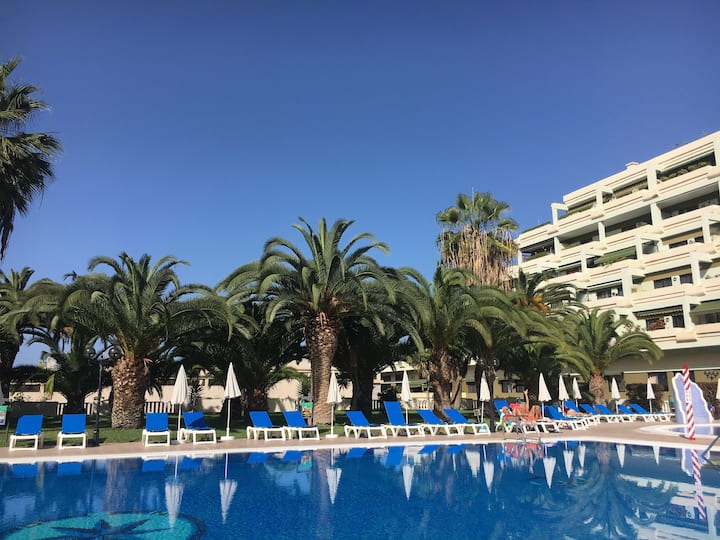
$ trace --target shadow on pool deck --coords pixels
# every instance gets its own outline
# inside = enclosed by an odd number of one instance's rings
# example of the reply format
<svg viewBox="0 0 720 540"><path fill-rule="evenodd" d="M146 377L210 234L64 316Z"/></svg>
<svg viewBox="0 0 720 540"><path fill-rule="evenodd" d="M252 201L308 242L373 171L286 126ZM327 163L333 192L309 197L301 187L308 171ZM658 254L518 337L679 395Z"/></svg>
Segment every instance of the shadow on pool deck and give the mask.
<svg viewBox="0 0 720 540"><path fill-rule="evenodd" d="M142 442L102 444L98 447L78 448L65 447L61 450L54 446L45 447L38 450L20 450L9 452L7 448L0 448L0 462L11 463L23 463L39 461L67 461L97 458L135 458L147 455L183 455L264 451L275 452L289 449L344 448L357 446L370 447L379 447L410 444L417 445L429 442L455 444L459 442L477 444L523 439L538 440L538 435L524 435L512 433L494 433L489 436L472 436L450 437L439 435L422 438L390 437L386 439L347 438L342 436L336 438L317 441L280 440L260 441L237 439L230 441L220 441L216 444L181 444L174 441L171 446L157 446L145 447ZM646 445L656 444L667 447L691 447L705 450L714 438L702 435L692 442L680 435L662 429L679 425L672 422L654 423L634 422L625 423L601 424L582 431L565 430L558 434L544 433L539 436L544 441L567 440L579 440ZM716 451L720 452L720 444Z"/></svg>

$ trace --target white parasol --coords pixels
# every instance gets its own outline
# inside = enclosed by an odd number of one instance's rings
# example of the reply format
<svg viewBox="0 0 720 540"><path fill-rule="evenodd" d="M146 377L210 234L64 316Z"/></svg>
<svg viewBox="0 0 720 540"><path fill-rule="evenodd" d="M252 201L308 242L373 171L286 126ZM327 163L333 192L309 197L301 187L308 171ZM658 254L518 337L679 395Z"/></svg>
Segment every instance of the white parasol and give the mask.
<svg viewBox="0 0 720 540"><path fill-rule="evenodd" d="M334 370L331 374L329 385L327 401L325 402L332 405L331 426L330 433L325 438L333 438L337 437L334 431L335 406L343 401L340 394L340 390Z"/></svg>
<svg viewBox="0 0 720 540"><path fill-rule="evenodd" d="M405 418L406 424L408 421L408 410L412 397L408 375L406 370L403 370L403 376L401 386L401 395L400 397L401 401L405 403Z"/></svg>
<svg viewBox="0 0 720 540"><path fill-rule="evenodd" d="M625 449L626 449L624 444L616 444L616 449L619 463L620 463L621 468L624 468L625 454Z"/></svg>
<svg viewBox="0 0 720 540"><path fill-rule="evenodd" d="M655 459L657 465L659 465L660 457L660 446L656 444L652 446Z"/></svg>
<svg viewBox="0 0 720 540"><path fill-rule="evenodd" d="M552 400L546 384L544 378L543 374L541 372L539 379L539 388L538 399L541 403L543 417L544 415L544 403Z"/></svg>
<svg viewBox="0 0 720 540"><path fill-rule="evenodd" d="M719 378L716 393L716 399L719 400L720 400L720 380ZM2 395L0 392L0 396Z"/></svg>
<svg viewBox="0 0 720 540"><path fill-rule="evenodd" d="M405 463L402 468L403 481L407 500L409 500L411 495L412 486L414 470L413 466L408 463Z"/></svg>
<svg viewBox="0 0 720 540"><path fill-rule="evenodd" d="M649 404L651 414L652 412L652 406L653 406L652 402L655 398L654 390L652 384L653 384L652 379L651 377L648 377L647 384L647 397Z"/></svg>
<svg viewBox="0 0 720 540"><path fill-rule="evenodd" d="M573 393L573 397L575 401L576 407L578 406L578 400L582 399L582 395L579 386L578 382L576 377L573 377L572 387Z"/></svg>
<svg viewBox="0 0 720 540"><path fill-rule="evenodd" d="M165 496L169 525L173 529L180 509L184 488L182 483L178 481L177 474L179 456L176 456L174 478L165 484Z"/></svg>
<svg viewBox="0 0 720 540"><path fill-rule="evenodd" d="M183 365L180 365L173 388L173 390L170 401L173 404L179 405L178 410L178 440L180 440L180 422L182 407L188 400L190 394L188 384L186 373Z"/></svg>
<svg viewBox="0 0 720 540"><path fill-rule="evenodd" d="M543 464L545 472L546 482L549 488L553 487L552 486L553 475L554 471L556 462L556 458L549 456L548 457L547 453L543 459Z"/></svg>
<svg viewBox="0 0 720 540"><path fill-rule="evenodd" d="M0 388L0 405L4 405L5 401L5 398L2 389L1 385Z"/></svg>
<svg viewBox="0 0 720 540"><path fill-rule="evenodd" d="M334 466L334 458L335 448L331 448L331 466L325 468L329 492L329 496L332 504L334 505L341 476L342 470Z"/></svg>
<svg viewBox="0 0 720 540"><path fill-rule="evenodd" d="M235 438L230 435L230 430L231 400L235 398L240 397L241 393L234 371L232 361L229 365L224 392L224 397L227 401L227 418L226 435L220 439L223 440L231 440Z"/></svg>
<svg viewBox="0 0 720 540"><path fill-rule="evenodd" d="M489 402L491 398L490 393L489 386L484 371L481 378L479 399L481 402L481 422L484 422L484 403Z"/></svg>
<svg viewBox="0 0 720 540"><path fill-rule="evenodd" d="M558 385L559 393L558 398L561 403L565 401L570 399L570 397L565 386L562 374L560 374L559 377L559 381Z"/></svg>
<svg viewBox="0 0 720 540"><path fill-rule="evenodd" d="M483 468L485 479L486 487L490 493L491 489L494 477L494 463L491 461L483 461Z"/></svg>
<svg viewBox="0 0 720 540"><path fill-rule="evenodd" d="M228 479L228 452L225 455L225 477L219 483L221 506L221 511L223 523L226 522L230 506L238 485L237 481L232 479Z"/></svg>
<svg viewBox="0 0 720 540"><path fill-rule="evenodd" d="M578 447L578 459L580 466L579 470L578 471L578 476L582 476L584 472L584 468L586 451L586 448L581 442Z"/></svg>
<svg viewBox="0 0 720 540"><path fill-rule="evenodd" d="M564 463L566 475L569 480L571 476L573 471L573 464L574 452L569 449L564 449L563 452Z"/></svg>
<svg viewBox="0 0 720 540"><path fill-rule="evenodd" d="M615 402L616 408L616 413L618 413L618 400L620 399L620 395L616 379L613 377L611 381L611 398L616 401Z"/></svg>
<svg viewBox="0 0 720 540"><path fill-rule="evenodd" d="M326 473L329 491L330 500L333 505L335 501L340 480L342 472L341 468L328 467L326 469Z"/></svg>
<svg viewBox="0 0 720 540"><path fill-rule="evenodd" d="M465 453L472 475L475 479L477 477L480 469L481 460L479 451L468 449L465 452Z"/></svg>

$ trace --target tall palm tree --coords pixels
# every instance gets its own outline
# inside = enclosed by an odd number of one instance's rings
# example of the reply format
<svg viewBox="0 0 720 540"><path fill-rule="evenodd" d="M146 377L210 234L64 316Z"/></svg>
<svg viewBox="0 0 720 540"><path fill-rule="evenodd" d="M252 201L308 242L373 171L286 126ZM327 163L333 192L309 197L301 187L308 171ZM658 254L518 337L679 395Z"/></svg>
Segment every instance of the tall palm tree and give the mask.
<svg viewBox="0 0 720 540"><path fill-rule="evenodd" d="M61 285L48 279L42 279L30 284L34 271L26 266L20 271L10 270L7 274L0 269L0 385L5 391L9 392L11 373L16 358L24 339L24 335L30 332L34 326L48 321L55 313L57 309L59 294L62 289Z"/></svg>
<svg viewBox="0 0 720 540"><path fill-rule="evenodd" d="M312 396L314 401L314 422L325 424L330 423L331 407L326 402L332 365L337 347L343 319L367 309L369 300L367 289L371 282L385 287L386 295L393 300L394 290L384 271L368 253L374 248L387 253L387 245L379 242L369 233L358 234L342 247L343 236L354 222L339 219L329 229L323 217L316 232L304 219L293 227L300 232L309 251L309 256L291 242L281 238L273 238L266 243L261 263L259 298L267 304L267 320L272 322L279 313L287 312L303 326L304 338L311 367Z"/></svg>
<svg viewBox="0 0 720 540"><path fill-rule="evenodd" d="M492 320L511 321L512 307L503 291L493 286L468 285L468 271L445 268L439 265L436 270L432 282L428 282L418 273L411 270L407 272L409 278L414 280L417 291L417 305L420 331L426 346L429 350L428 366L434 399L434 409L443 416L443 408L455 406L460 396L461 382L466 373L470 360L477 355L479 342L490 346L494 339L491 327Z"/></svg>
<svg viewBox="0 0 720 540"><path fill-rule="evenodd" d="M617 316L613 310L601 311L596 308L592 310L579 310L566 316L563 324L564 334L563 339L557 342L559 355L578 366L584 366L585 375L590 375L589 384L590 390L598 404L604 399L604 384L603 373L608 367L616 362L632 358L641 358L651 363L662 357L662 351L647 334L626 318Z"/></svg>
<svg viewBox="0 0 720 540"><path fill-rule="evenodd" d="M495 285L507 288L509 284L509 276L508 271L515 248L511 235L519 227L514 220L504 215L509 209L509 204L497 200L489 193L474 193L471 197L464 194L458 194L455 206L447 208L437 214L436 219L442 230L437 240L443 265L454 268L463 268L471 271L480 283Z"/></svg>
<svg viewBox="0 0 720 540"><path fill-rule="evenodd" d="M25 215L35 197L42 194L46 188L46 182L53 178L52 160L61 150L60 144L53 136L43 133L26 133L22 130L30 123L36 112L48 109L47 105L33 96L40 89L31 85L10 83L9 78L20 62L20 58L15 58L0 65L0 261L4 256L14 224L15 214Z"/></svg>
<svg viewBox="0 0 720 540"><path fill-rule="evenodd" d="M112 275L94 273L77 277L68 287L63 303L64 316L75 325L86 329L123 348L125 354L112 369L113 393L112 428L137 428L143 425L145 393L151 384L150 374L153 363L168 359L168 353L188 336L200 332L207 327L226 327L229 336L232 322L223 302L199 286L181 286L174 267L184 262L168 256L162 258L152 265L150 256L146 254L136 261L126 253L121 253L117 260L103 256L92 259L87 269L91 272L104 265L112 271Z"/></svg>

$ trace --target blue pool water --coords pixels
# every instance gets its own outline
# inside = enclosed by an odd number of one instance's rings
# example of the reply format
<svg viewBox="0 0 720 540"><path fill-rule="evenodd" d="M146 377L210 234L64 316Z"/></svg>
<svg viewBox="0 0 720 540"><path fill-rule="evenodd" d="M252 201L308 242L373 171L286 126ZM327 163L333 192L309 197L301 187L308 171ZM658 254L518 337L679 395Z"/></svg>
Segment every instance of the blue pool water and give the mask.
<svg viewBox="0 0 720 540"><path fill-rule="evenodd" d="M382 539L547 538L648 538L658 534L703 536L716 531L715 513L720 474L712 468L693 469L691 451L601 443L560 443L551 446L513 443L503 444L440 446L414 446L374 449L293 451L277 454L221 454L197 458L171 456L148 461L136 459L0 466L0 538L271 538L275 539L354 538Z"/></svg>

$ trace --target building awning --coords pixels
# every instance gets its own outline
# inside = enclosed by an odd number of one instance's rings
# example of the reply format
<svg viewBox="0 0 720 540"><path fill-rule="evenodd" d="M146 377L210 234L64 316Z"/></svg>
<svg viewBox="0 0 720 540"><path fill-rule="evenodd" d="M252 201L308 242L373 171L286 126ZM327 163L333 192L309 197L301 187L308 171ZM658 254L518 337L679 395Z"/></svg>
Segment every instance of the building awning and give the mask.
<svg viewBox="0 0 720 540"><path fill-rule="evenodd" d="M638 319L645 319L663 316L666 316L680 314L682 313L682 306L676 306L674 307L668 307L652 310L643 311L634 313L635 317Z"/></svg>
<svg viewBox="0 0 720 540"><path fill-rule="evenodd" d="M632 247L625 248L607 253L595 259L595 263L599 264L603 264L607 262L625 259L636 255L636 250L635 246L630 246Z"/></svg>
<svg viewBox="0 0 720 540"><path fill-rule="evenodd" d="M720 312L720 300L715 300L711 301L703 302L698 305L691 308L691 314L704 314Z"/></svg>

